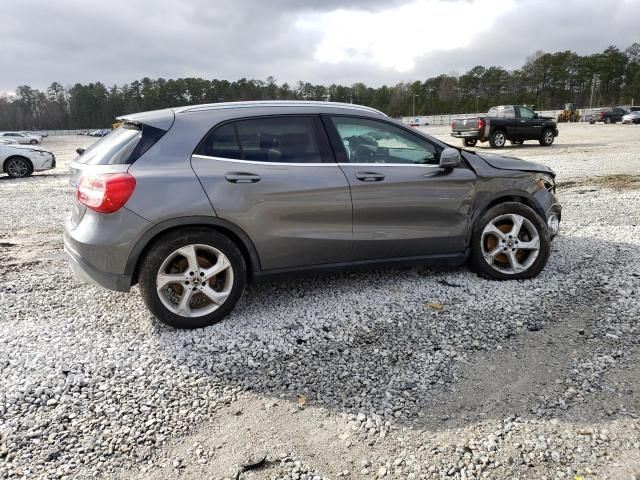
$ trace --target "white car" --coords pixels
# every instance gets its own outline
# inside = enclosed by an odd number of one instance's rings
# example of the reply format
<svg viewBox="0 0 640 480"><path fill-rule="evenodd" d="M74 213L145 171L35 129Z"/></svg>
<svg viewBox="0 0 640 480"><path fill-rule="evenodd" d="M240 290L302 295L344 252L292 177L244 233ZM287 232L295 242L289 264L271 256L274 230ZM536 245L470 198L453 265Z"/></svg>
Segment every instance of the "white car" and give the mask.
<svg viewBox="0 0 640 480"><path fill-rule="evenodd" d="M632 124L640 124L640 111L633 111L626 114L622 117L622 123L625 124L629 123Z"/></svg>
<svg viewBox="0 0 640 480"><path fill-rule="evenodd" d="M39 140L40 144L42 141L42 139L47 135L43 135L42 133L30 131L21 131L17 133L21 133L25 135L34 137Z"/></svg>
<svg viewBox="0 0 640 480"><path fill-rule="evenodd" d="M29 135L21 132L0 132L0 139L8 138L14 140L20 144L25 144L36 145L42 142L42 136L38 137L33 135Z"/></svg>
<svg viewBox="0 0 640 480"><path fill-rule="evenodd" d="M54 154L38 146L32 146L0 143L0 165L3 173L7 173L11 178L22 178L31 175L33 172L47 170L55 168L56 162Z"/></svg>
<svg viewBox="0 0 640 480"><path fill-rule="evenodd" d="M16 141L8 138L0 138L0 144L19 144Z"/></svg>

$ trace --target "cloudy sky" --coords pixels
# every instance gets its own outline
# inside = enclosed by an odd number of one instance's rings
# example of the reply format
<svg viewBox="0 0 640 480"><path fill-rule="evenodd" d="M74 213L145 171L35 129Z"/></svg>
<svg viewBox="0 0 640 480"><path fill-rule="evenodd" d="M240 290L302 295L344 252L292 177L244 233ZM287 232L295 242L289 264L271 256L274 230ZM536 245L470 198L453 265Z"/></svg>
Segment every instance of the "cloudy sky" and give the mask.
<svg viewBox="0 0 640 480"><path fill-rule="evenodd" d="M373 86L405 80L422 80L431 75L454 72L462 73L477 64L518 68L536 49L551 52L570 49L582 54L597 52L613 43L623 49L640 39L640 0L350 0L58 0L1 0L0 57L0 91L11 91L23 83L43 89L54 80L66 85L78 82L101 81L109 85L125 83L145 76L171 78L194 76L234 80L242 77L263 79L272 74L279 82L303 80L327 84L334 83L351 84L359 80Z"/></svg>

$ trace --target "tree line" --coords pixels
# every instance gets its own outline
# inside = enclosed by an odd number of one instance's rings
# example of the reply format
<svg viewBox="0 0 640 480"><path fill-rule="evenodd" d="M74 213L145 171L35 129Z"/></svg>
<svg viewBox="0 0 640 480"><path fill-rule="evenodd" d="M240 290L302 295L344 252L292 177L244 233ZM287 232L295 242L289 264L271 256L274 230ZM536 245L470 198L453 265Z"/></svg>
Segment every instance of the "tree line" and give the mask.
<svg viewBox="0 0 640 480"><path fill-rule="evenodd" d="M117 115L181 105L244 100L326 100L366 105L380 110L393 117L471 112L484 112L493 105L506 104L534 105L537 110L558 109L565 103L572 102L582 107L640 103L640 43L634 43L623 51L614 46L607 47L603 52L582 56L570 51L551 53L537 52L529 57L521 68L510 71L498 66L476 66L463 74L444 74L421 81L407 82L375 88L359 83L348 86L334 84L327 86L300 81L293 85L278 82L272 77L262 80L209 80L200 78L158 79L143 78L129 84L108 86L100 82L67 86L54 82L44 91L21 85L12 97L0 97L0 130L19 130L98 128L111 126Z"/></svg>

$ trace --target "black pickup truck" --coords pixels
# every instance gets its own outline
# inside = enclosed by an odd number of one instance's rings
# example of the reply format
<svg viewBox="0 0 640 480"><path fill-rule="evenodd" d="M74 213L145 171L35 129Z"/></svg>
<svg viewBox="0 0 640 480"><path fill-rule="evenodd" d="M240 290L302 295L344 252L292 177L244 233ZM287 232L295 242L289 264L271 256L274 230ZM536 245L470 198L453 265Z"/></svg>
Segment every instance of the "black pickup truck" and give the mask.
<svg viewBox="0 0 640 480"><path fill-rule="evenodd" d="M516 105L491 107L486 116L475 117L466 119L454 119L451 125L452 129L451 136L463 139L464 146L475 146L477 141L484 142L489 141L492 148L502 148L508 139L513 144L521 144L526 140L538 140L541 146L550 146L558 134L556 121L549 117L541 117L528 107Z"/></svg>

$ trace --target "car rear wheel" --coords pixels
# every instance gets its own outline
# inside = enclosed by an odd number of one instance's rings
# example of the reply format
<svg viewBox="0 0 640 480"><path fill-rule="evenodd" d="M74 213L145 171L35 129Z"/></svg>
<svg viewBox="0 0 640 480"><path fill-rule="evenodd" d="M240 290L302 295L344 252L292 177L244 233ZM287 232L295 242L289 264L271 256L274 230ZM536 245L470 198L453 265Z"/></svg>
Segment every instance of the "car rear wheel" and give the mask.
<svg viewBox="0 0 640 480"><path fill-rule="evenodd" d="M505 144L507 139L506 140L506 135L503 131L499 130L496 130L491 136L489 140L490 144L492 148L500 148L504 147Z"/></svg>
<svg viewBox="0 0 640 480"><path fill-rule="evenodd" d="M545 146L549 146L553 144L555 136L554 132L550 129L545 129L547 130L544 130L541 137L539 141L540 145Z"/></svg>
<svg viewBox="0 0 640 480"><path fill-rule="evenodd" d="M33 166L31 162L27 159L22 157L14 157L9 159L8 159L6 164L5 169L8 175L13 178L23 178L29 176L33 173Z"/></svg>
<svg viewBox="0 0 640 480"><path fill-rule="evenodd" d="M30 142L31 145L35 145L38 144L38 141L34 139L33 138Z"/></svg>
<svg viewBox="0 0 640 480"><path fill-rule="evenodd" d="M176 328L194 329L209 326L223 319L234 307L243 292L246 282L246 267L243 256L235 244L228 238L218 232L202 230L193 230L186 233L182 231L167 236L156 242L144 259L140 268L140 287L143 299L151 312L161 321Z"/></svg>
<svg viewBox="0 0 640 480"><path fill-rule="evenodd" d="M550 253L550 236L544 221L528 206L514 202L508 202L491 207L476 223L472 237L471 254L471 266L479 275L492 279L500 280L533 278L539 274L547 263Z"/></svg>
<svg viewBox="0 0 640 480"><path fill-rule="evenodd" d="M475 139L464 139L463 142L464 146L471 147L475 146L477 144L477 140Z"/></svg>
<svg viewBox="0 0 640 480"><path fill-rule="evenodd" d="M609 117L605 117L604 122L606 124L611 124L612 122L611 118Z"/></svg>

